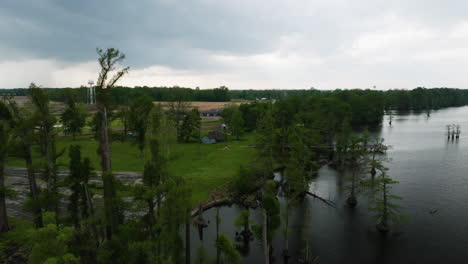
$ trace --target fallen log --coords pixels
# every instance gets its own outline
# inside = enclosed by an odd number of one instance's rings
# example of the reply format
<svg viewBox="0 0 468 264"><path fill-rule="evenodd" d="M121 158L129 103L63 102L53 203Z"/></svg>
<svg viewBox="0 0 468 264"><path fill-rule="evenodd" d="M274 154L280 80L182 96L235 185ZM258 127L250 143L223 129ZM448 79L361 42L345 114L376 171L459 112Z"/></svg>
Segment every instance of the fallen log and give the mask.
<svg viewBox="0 0 468 264"><path fill-rule="evenodd" d="M198 206L192 210L191 214L192 218L196 216L201 212L205 211L214 207L224 205L232 203L230 202L232 201L228 198L220 198L222 199L218 199L212 200L200 206Z"/></svg>
<svg viewBox="0 0 468 264"><path fill-rule="evenodd" d="M307 191L307 192L304 193L310 195L311 195L311 196L320 200L326 204L332 207L336 208L336 203L332 201L319 196L320 195L315 194L311 192Z"/></svg>

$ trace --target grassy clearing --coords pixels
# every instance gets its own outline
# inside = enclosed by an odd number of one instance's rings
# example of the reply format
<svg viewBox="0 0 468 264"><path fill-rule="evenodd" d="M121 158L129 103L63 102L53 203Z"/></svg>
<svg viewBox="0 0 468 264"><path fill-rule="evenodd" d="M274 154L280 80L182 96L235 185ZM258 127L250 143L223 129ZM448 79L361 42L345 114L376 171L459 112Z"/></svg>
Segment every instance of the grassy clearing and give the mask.
<svg viewBox="0 0 468 264"><path fill-rule="evenodd" d="M254 160L255 150L247 146L252 143L253 135L245 135L241 141L233 141L217 144L207 145L195 143L183 144L176 144L170 166L171 173L184 177L188 182L192 188L192 199L193 205L209 198L209 192L224 185L236 174L239 167ZM140 153L136 145L130 142L126 142L114 141L111 146L112 167L114 171L129 171L142 172L144 165L145 158ZM100 170L100 161L97 151L98 143L91 135L78 136L74 142L71 137L60 137L57 141L57 150L66 149L73 144L77 144L81 146L82 150L82 156L90 158L95 169ZM16 158L10 158L6 166L19 167L25 167L24 161ZM58 162L63 166L62 169L67 169L68 165L68 152L66 151L63 156L59 158ZM39 161L39 156L36 151L34 157L35 161Z"/></svg>

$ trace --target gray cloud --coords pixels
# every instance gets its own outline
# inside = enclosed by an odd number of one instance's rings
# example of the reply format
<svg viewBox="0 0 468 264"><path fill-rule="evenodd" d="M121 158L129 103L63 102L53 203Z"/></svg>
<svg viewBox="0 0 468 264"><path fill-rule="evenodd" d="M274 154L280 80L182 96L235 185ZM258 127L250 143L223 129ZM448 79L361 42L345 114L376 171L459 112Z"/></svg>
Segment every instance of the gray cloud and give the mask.
<svg viewBox="0 0 468 264"><path fill-rule="evenodd" d="M126 0L72 1L50 0L3 0L0 9L0 65L7 69L9 64L19 67L21 61L48 61L47 68L56 72L73 68L81 75L88 77L89 68L78 68L96 59L95 47L117 47L127 54L127 62L136 72L140 83L157 73L146 69L168 69L166 80L180 81L189 84L191 78L203 83L203 76L211 80L206 85L214 84L212 76L224 78L236 88L274 88L276 78L279 88L306 88L312 85L325 88L342 87L368 87L381 81L384 87L411 87L424 84L462 86L468 83L459 78L460 68L468 67L465 53L468 46L468 20L465 13L468 7L467 1L405 0L363 0L359 1L339 0L266 0L262 1L252 0L222 1L212 0L153 0L130 1ZM55 74L50 75L51 85L65 83ZM0 86L11 86L13 82L0 76ZM437 68L437 63L443 63L444 69ZM181 74L187 74L187 79L180 79Z"/></svg>

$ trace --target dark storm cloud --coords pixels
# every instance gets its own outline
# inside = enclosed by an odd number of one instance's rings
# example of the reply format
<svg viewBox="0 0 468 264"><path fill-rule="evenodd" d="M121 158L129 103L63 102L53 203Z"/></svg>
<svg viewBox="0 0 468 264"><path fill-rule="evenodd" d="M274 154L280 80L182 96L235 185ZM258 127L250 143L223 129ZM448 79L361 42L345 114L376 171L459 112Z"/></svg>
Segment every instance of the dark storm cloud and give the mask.
<svg viewBox="0 0 468 264"><path fill-rule="evenodd" d="M43 58L54 58L67 61L81 61L95 58L94 50L97 46L102 47L114 46L124 51L132 64L148 65L157 63L172 66L203 63L204 51L208 51L233 54L248 54L273 48L271 40L280 35L281 26L270 27L269 21L253 18L248 10L245 15L238 10L230 8L218 3L183 1L124 1L120 0L80 1L17 1L5 0L0 10L2 47L12 47L19 52Z"/></svg>
<svg viewBox="0 0 468 264"><path fill-rule="evenodd" d="M47 64L52 73L61 70L77 72L83 77L96 69L82 65L96 59L95 48L117 47L127 55L126 63L132 67L141 82L161 71L161 67L170 69L165 77L169 83L173 76L188 75L183 81L190 84L190 79L202 80L225 77L248 88L250 83L266 88L280 82L282 87L306 88L315 85L330 88L339 86L368 87L376 80L383 83L388 88L397 86L410 87L417 85L454 85L449 82L461 83L460 69L468 67L468 19L465 14L468 9L468 2L459 0L446 1L430 0L286 0L124 0L2 0L0 6L0 68L21 77L21 68L33 61ZM45 82L65 83L66 79L57 73L53 73ZM0 77L0 85L14 86L16 81Z"/></svg>

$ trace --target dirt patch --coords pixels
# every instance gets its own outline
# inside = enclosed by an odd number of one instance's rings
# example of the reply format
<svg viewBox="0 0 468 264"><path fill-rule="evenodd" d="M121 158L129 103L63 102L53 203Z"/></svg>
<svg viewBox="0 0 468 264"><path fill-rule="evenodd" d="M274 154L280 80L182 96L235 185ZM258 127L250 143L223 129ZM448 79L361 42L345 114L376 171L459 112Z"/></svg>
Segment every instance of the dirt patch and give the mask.
<svg viewBox="0 0 468 264"><path fill-rule="evenodd" d="M239 105L243 103L247 103L250 101L241 101L221 102L203 102L194 101L190 102L191 107L198 108L199 111L204 111L214 109L222 109L227 105L233 104L238 105ZM164 102L156 101L153 103L159 103L164 107L162 108L167 108L168 106L168 102Z"/></svg>
<svg viewBox="0 0 468 264"><path fill-rule="evenodd" d="M31 107L31 104L29 98L26 96L14 96L13 99L19 107ZM51 111L54 113L62 113L65 108L65 104L60 102L51 101L50 103Z"/></svg>

